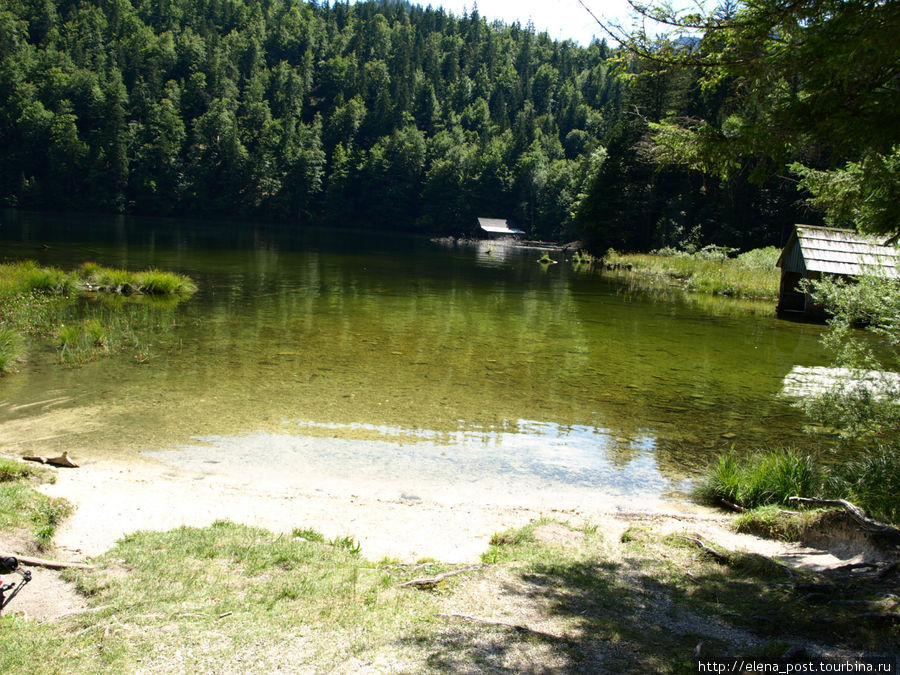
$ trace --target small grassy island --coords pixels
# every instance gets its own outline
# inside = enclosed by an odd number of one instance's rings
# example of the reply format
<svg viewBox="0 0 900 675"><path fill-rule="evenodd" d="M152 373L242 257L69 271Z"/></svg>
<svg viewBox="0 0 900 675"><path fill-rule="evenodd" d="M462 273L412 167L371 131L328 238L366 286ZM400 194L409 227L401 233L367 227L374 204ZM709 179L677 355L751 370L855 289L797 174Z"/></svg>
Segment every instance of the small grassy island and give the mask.
<svg viewBox="0 0 900 675"><path fill-rule="evenodd" d="M31 261L0 264L0 375L12 372L25 358L29 338L43 338L55 342L61 362L78 363L132 347L138 350L136 356L139 361L147 356L147 346L141 339L142 329L153 329L157 318L152 310L171 307L197 290L189 277L157 270L133 272L108 268L92 263L85 263L70 273L53 267L42 267Z"/></svg>

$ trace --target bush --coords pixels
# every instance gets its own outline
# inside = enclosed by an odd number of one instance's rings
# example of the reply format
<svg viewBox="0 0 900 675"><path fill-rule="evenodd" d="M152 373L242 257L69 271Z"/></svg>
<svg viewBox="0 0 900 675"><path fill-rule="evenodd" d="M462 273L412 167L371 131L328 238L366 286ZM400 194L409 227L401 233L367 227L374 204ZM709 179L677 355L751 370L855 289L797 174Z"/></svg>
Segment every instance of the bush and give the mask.
<svg viewBox="0 0 900 675"><path fill-rule="evenodd" d="M741 266L750 269L771 270L775 268L778 259L782 251L774 246L763 248L755 249L739 254L736 259Z"/></svg>

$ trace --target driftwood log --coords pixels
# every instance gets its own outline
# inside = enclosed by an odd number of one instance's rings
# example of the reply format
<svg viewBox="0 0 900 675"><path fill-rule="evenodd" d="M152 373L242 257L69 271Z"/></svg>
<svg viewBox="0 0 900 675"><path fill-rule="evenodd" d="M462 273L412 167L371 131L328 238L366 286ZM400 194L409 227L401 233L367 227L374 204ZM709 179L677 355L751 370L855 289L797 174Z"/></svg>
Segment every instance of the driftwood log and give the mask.
<svg viewBox="0 0 900 675"><path fill-rule="evenodd" d="M44 464L48 464L61 467L74 468L78 468L79 465L70 459L67 452L63 452L60 456L51 458L40 456L25 456L21 459L28 461L36 462Z"/></svg>

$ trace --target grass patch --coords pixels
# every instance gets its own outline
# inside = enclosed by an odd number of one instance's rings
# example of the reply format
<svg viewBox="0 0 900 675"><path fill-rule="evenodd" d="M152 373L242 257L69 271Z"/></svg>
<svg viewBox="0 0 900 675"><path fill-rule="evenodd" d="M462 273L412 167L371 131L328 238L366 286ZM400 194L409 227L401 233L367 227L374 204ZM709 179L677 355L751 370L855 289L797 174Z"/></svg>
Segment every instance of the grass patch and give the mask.
<svg viewBox="0 0 900 675"><path fill-rule="evenodd" d="M43 482L52 482L54 478L52 471L44 467L33 467L19 461L4 458L0 458L0 530L32 540L38 550L45 550L51 542L57 527L71 512L71 506L66 500L48 497L36 491L31 485Z"/></svg>
<svg viewBox="0 0 900 675"><path fill-rule="evenodd" d="M75 272L86 290L129 295L135 293L151 295L190 294L197 290L196 285L186 276L154 269L140 272L131 272L126 270L107 268L89 262L84 264Z"/></svg>
<svg viewBox="0 0 900 675"><path fill-rule="evenodd" d="M734 524L737 531L767 538L785 541L801 541L811 522L810 513L804 512L788 511L773 504L752 509L741 514L736 518Z"/></svg>
<svg viewBox="0 0 900 675"><path fill-rule="evenodd" d="M550 618L540 625L553 634L564 636L569 671L696 673L692 652L695 645L703 642L702 656L712 659L739 656L778 658L794 645L813 643L839 649L884 651L886 644L895 644L897 629L888 623L858 621L859 605L812 608L803 584L829 586L829 580L797 569L791 577L780 563L760 555L722 549L706 541L719 555L711 555L691 541L696 535L662 534L653 523L639 523L625 530L616 544L588 539L566 550L541 541L533 526L499 533L493 545L502 549L501 564L508 574L497 586L512 596L508 604L519 607L523 602L545 603ZM851 596L865 602L883 592L876 582L852 582Z"/></svg>
<svg viewBox="0 0 900 675"><path fill-rule="evenodd" d="M138 532L126 537L94 563L95 569L66 571L93 610L47 623L27 622L15 616L0 616L0 670L12 672L54 672L64 663L66 672L270 672L279 670L405 672L637 672L694 673L693 646L703 642L703 656L712 659L740 655L777 658L795 644L820 644L829 649L885 651L898 637L890 624L855 621L859 609L838 607L810 611L809 600L785 580L784 569L761 557L727 552L725 564L677 536L663 535L651 521L628 528L622 544L609 542L590 526L579 529L549 519L495 535L492 546L501 562L454 578L431 592L399 587L403 581L434 574L442 565L371 564L351 549L356 540L345 536L329 543L315 529L296 528L289 537L223 521L204 528L181 527L169 532ZM796 582L817 582L812 573L797 572ZM846 588L856 597L867 590L854 581Z"/></svg>
<svg viewBox="0 0 900 675"><path fill-rule="evenodd" d="M0 374L9 372L13 369L15 364L21 360L23 356L23 348L18 333L13 329L0 325Z"/></svg>
<svg viewBox="0 0 900 675"><path fill-rule="evenodd" d="M900 443L895 442L871 449L837 467L826 483L826 488L829 493L842 497L862 508L876 519L900 525L900 447Z"/></svg>
<svg viewBox="0 0 900 675"><path fill-rule="evenodd" d="M0 616L4 639L0 645L0 671L48 672L48 664L65 664L65 671L78 673L152 671L203 672L207 671L270 672L295 667L325 672L356 662L362 670L374 654L395 649L400 636L429 634L436 599L429 593L397 588L406 573L400 568L379 569L342 545L331 546L297 537L277 536L265 530L220 521L206 528L180 528L167 532L139 532L125 537L115 548L94 562L96 569L71 571L67 574L98 611L39 626Z"/></svg>
<svg viewBox="0 0 900 675"><path fill-rule="evenodd" d="M695 496L701 501L712 504L730 503L746 508L753 508L770 504L787 504L790 496L812 497L820 492L823 479L821 472L817 469L811 457L795 450L784 449L757 453L740 463L732 451L719 456L716 462L695 490Z"/></svg>
<svg viewBox="0 0 900 675"><path fill-rule="evenodd" d="M793 508L797 505L787 500L793 496L848 500L865 511L874 519L900 525L900 501L896 498L900 491L900 451L896 444L885 444L873 449L862 451L854 457L829 470L817 465L813 457L794 450L780 450L756 453L741 462L733 451L720 455L693 493L699 501L714 505L735 505L754 510L769 505L788 505ZM774 517L778 509L747 515L749 527L757 527L762 533L771 528L777 539L789 536L792 525L780 517Z"/></svg>
<svg viewBox="0 0 900 675"><path fill-rule="evenodd" d="M604 260L607 266L616 270L616 274L632 276L644 279L649 290L674 285L690 292L753 299L777 299L781 272L774 266L780 252L773 247L749 251L731 259L720 249L714 248L691 254L666 249L660 252L647 254L622 254L610 250Z"/></svg>

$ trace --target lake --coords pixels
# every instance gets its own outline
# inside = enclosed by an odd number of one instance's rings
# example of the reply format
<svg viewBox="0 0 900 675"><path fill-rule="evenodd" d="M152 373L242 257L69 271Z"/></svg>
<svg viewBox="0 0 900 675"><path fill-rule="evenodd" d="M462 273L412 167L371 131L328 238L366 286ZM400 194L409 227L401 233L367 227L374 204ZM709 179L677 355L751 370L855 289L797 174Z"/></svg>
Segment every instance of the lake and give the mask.
<svg viewBox="0 0 900 675"><path fill-rule="evenodd" d="M822 366L827 360L817 340L823 327L777 320L772 307L724 299L650 295L552 254L559 264L540 265L540 251L362 231L117 217L54 215L1 211L0 257L72 268L87 260L133 270L153 267L190 274L200 289L190 300L162 311L162 325L142 358L128 352L77 367L61 366L51 345L35 350L21 372L0 380L0 452L50 454L64 450L81 459L157 458L198 469L268 472L280 478L318 476L324 482L350 477L399 496L450 495L462 485L476 486L513 501L527 489L552 494L600 493L624 498L678 494L715 454L725 449L810 444L801 414L777 394L793 365Z"/></svg>

